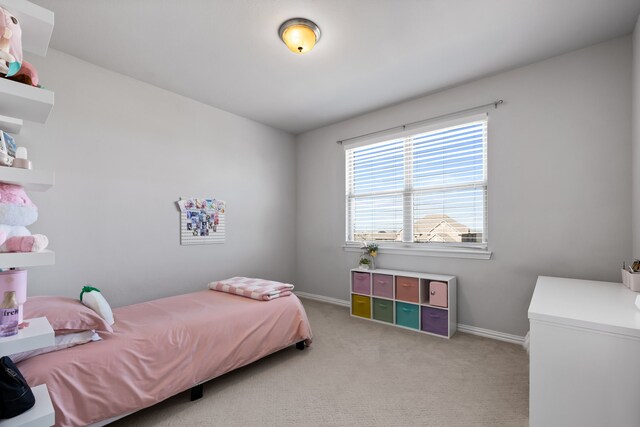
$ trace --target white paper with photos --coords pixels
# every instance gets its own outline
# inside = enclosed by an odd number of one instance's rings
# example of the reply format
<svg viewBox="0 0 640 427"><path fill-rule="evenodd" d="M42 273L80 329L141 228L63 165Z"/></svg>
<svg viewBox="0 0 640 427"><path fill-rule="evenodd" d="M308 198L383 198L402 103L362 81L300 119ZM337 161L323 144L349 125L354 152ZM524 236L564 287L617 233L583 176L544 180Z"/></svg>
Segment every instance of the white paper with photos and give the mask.
<svg viewBox="0 0 640 427"><path fill-rule="evenodd" d="M178 202L181 218L181 245L195 245L225 243L225 202L214 198L181 198Z"/></svg>

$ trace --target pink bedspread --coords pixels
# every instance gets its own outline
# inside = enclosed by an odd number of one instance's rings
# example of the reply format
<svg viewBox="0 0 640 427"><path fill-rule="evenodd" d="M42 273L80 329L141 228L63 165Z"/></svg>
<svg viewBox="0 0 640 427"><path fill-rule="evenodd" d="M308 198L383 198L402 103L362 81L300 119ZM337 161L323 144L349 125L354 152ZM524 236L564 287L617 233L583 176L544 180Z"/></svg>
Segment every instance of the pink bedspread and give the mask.
<svg viewBox="0 0 640 427"><path fill-rule="evenodd" d="M304 308L296 295L274 300L267 303L220 292L204 291L197 292L114 309L116 321L113 335L102 335L103 340L31 358L17 365L31 386L47 383L56 413L56 426L84 426L147 407L207 380L221 375L300 341L311 342L311 330Z"/></svg>

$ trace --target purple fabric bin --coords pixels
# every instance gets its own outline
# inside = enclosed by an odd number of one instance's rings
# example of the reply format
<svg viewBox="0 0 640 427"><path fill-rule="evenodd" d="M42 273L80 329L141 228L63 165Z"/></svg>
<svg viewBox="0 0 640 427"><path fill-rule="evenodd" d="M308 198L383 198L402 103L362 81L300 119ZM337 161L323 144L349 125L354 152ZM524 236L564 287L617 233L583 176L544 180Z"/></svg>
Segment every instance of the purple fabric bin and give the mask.
<svg viewBox="0 0 640 427"><path fill-rule="evenodd" d="M448 336L448 311L446 310L422 306L421 318L422 322L421 329L424 331L444 336Z"/></svg>

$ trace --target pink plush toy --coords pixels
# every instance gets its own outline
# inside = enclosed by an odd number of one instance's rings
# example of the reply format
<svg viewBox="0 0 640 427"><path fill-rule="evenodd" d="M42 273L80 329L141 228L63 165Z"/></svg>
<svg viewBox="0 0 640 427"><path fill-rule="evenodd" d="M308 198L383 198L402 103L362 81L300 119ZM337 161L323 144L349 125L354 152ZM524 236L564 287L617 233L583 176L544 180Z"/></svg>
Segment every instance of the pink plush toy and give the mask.
<svg viewBox="0 0 640 427"><path fill-rule="evenodd" d="M9 184L0 183L0 252L40 252L46 248L48 244L48 238L43 235L32 235L26 227L34 223L38 217L38 211L36 206L29 198L21 186Z"/></svg>
<svg viewBox="0 0 640 427"><path fill-rule="evenodd" d="M28 61L24 60L20 69L17 73L9 78L10 80L17 81L21 83L36 87L39 87L39 79L37 71L34 66L30 63Z"/></svg>
<svg viewBox="0 0 640 427"><path fill-rule="evenodd" d="M15 75L20 69L22 64L23 58L21 39L21 30L20 25L16 17L12 15L9 11L0 7L0 73L4 74L8 77Z"/></svg>

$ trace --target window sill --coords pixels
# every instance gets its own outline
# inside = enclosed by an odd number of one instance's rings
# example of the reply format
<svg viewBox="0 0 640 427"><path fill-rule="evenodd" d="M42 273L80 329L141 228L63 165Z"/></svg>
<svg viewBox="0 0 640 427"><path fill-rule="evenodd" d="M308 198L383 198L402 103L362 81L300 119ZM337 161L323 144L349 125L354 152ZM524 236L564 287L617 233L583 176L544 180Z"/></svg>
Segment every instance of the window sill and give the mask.
<svg viewBox="0 0 640 427"><path fill-rule="evenodd" d="M379 254L407 255L412 256L419 256L442 257L452 258L475 259L488 260L492 257L492 252L486 249L464 248L427 248L411 246L384 246L380 245L378 250ZM361 245L344 244L342 247L345 252L362 252Z"/></svg>

